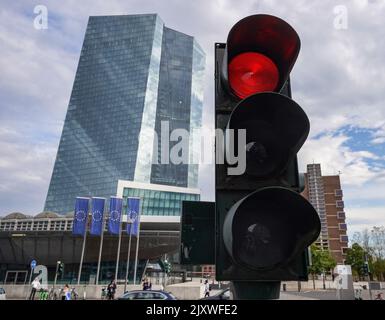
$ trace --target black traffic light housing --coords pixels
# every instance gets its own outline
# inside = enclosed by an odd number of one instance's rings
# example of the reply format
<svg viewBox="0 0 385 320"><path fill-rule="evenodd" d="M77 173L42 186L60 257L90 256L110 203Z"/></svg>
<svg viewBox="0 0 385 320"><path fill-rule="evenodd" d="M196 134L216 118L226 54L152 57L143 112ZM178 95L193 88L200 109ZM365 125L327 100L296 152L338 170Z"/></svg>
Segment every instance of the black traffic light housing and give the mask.
<svg viewBox="0 0 385 320"><path fill-rule="evenodd" d="M362 266L362 271L365 276L368 276L370 271L369 270L369 264L366 260Z"/></svg>
<svg viewBox="0 0 385 320"><path fill-rule="evenodd" d="M64 273L64 263L62 262L58 262L58 272L57 270L58 276L62 276Z"/></svg>
<svg viewBox="0 0 385 320"><path fill-rule="evenodd" d="M244 173L237 175L229 175L229 168L236 166L229 161L216 164L216 280L233 280L235 288L246 281L256 281L262 284L284 280L307 280L307 247L318 238L320 230L320 222L317 213L308 201L298 194L301 190L296 155L307 138L309 131L309 120L300 106L292 100L289 75L298 55L300 47L300 40L294 29L283 20L269 15L253 15L238 22L230 31L226 44L215 43L215 83L216 129L234 129L234 137L225 134L225 143L216 143L216 154L225 152L228 147L236 153L246 151L246 165ZM238 138L242 129L246 130L246 146L238 145Z"/></svg>

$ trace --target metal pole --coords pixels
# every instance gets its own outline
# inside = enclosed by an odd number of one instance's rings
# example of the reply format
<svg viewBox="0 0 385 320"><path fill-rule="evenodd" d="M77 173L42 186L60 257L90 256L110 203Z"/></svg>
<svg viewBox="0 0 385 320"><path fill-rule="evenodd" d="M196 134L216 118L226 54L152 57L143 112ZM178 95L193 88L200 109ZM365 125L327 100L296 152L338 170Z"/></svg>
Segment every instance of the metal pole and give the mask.
<svg viewBox="0 0 385 320"><path fill-rule="evenodd" d="M119 230L119 238L118 242L117 257L115 272L115 283L117 283L118 271L119 260L120 254L121 238L122 230L122 219L120 219Z"/></svg>
<svg viewBox="0 0 385 320"><path fill-rule="evenodd" d="M103 214L102 230L101 235L100 244L99 253L97 269L96 280L96 285L98 285L99 279L100 268L102 252L104 236L105 224L106 220L105 218L105 214Z"/></svg>
<svg viewBox="0 0 385 320"><path fill-rule="evenodd" d="M57 261L56 266L55 276L54 281L53 288L55 288L57 280L57 275L58 271L59 261Z"/></svg>
<svg viewBox="0 0 385 320"><path fill-rule="evenodd" d="M130 225L130 231L129 240L127 256L126 271L125 281L124 292L126 292L127 284L127 283L129 280L129 262L131 246L132 232L132 222Z"/></svg>
<svg viewBox="0 0 385 320"><path fill-rule="evenodd" d="M235 300L254 300L279 299L280 293L280 287L281 281L259 281L261 282L253 281L231 281L231 290L233 294Z"/></svg>
<svg viewBox="0 0 385 320"><path fill-rule="evenodd" d="M32 281L32 275L34 271L34 268L31 268L30 276L29 281L30 284Z"/></svg>
<svg viewBox="0 0 385 320"><path fill-rule="evenodd" d="M135 257L134 274L134 286L136 283L137 265L138 261L138 257L139 243L140 237L141 221L140 219L141 215L141 211L140 209L139 218L138 232L137 236L136 251Z"/></svg>
<svg viewBox="0 0 385 320"><path fill-rule="evenodd" d="M79 286L80 282L81 274L83 262L84 255L86 242L87 229L87 225L86 228L86 229L84 233L83 242L81 258L80 263L78 275L77 285L78 284Z"/></svg>

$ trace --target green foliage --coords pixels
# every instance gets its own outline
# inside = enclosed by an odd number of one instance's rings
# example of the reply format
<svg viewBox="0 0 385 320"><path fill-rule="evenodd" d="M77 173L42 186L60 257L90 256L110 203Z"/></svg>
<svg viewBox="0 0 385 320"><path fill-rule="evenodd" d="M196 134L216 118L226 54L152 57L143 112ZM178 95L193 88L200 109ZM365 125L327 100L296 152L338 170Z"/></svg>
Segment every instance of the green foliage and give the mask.
<svg viewBox="0 0 385 320"><path fill-rule="evenodd" d="M352 269L355 273L357 275L362 276L364 275L363 270L363 266L365 262L365 256L366 252L365 251L359 244L355 243L347 251L346 260L346 264L351 265Z"/></svg>
<svg viewBox="0 0 385 320"><path fill-rule="evenodd" d="M314 275L316 274L320 274L328 271L332 269L336 266L336 262L329 251L327 250L322 250L315 245L314 244L311 246L312 264L309 268L309 272Z"/></svg>
<svg viewBox="0 0 385 320"><path fill-rule="evenodd" d="M348 249L347 254L346 264L350 264L352 266L353 274L360 276L364 276L363 266L365 262L365 254L369 264L369 272L372 279L374 278L382 282L385 278L385 228L382 226L379 227L375 226L370 231L366 229L361 232L355 232L353 236L353 245Z"/></svg>

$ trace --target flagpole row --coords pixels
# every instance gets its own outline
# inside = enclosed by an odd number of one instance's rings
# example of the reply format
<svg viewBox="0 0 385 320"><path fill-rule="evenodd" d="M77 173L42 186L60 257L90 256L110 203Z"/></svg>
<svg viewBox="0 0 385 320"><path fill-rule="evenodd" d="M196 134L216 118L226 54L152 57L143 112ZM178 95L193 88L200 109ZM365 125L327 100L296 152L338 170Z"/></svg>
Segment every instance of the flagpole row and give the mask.
<svg viewBox="0 0 385 320"><path fill-rule="evenodd" d="M127 255L126 272L125 281L124 292L126 292L127 284L127 283L129 280L129 268L130 252L131 248L132 230L132 223L131 223L129 228L130 228L129 242L128 247Z"/></svg>
<svg viewBox="0 0 385 320"><path fill-rule="evenodd" d="M118 271L119 264L120 252L121 243L122 231L122 220L120 216L119 231L119 238L118 243L117 256L115 272L115 282L117 285Z"/></svg>
<svg viewBox="0 0 385 320"><path fill-rule="evenodd" d="M86 225L84 233L82 249L81 258L79 268L77 284L79 285L80 283L82 268L84 256L86 242L87 228L87 222ZM88 219L88 213L87 215L87 221Z"/></svg>
<svg viewBox="0 0 385 320"><path fill-rule="evenodd" d="M98 260L97 270L96 279L96 285L98 285L99 281L100 268L102 252L104 237L104 232L106 221L106 219L104 219L104 215L103 213L102 227L100 243L99 253Z"/></svg>
<svg viewBox="0 0 385 320"><path fill-rule="evenodd" d="M136 285L137 266L138 262L138 258L139 242L140 238L141 220L141 215L142 201L140 201L140 207L138 215L138 228L136 240L137 240L136 245L135 261L134 268L134 285Z"/></svg>

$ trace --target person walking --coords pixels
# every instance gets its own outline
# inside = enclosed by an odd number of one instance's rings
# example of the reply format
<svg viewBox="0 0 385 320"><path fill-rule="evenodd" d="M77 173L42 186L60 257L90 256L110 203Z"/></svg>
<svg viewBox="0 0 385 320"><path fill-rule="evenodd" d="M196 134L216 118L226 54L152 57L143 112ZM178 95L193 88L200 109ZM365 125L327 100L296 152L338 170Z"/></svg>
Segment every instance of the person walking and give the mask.
<svg viewBox="0 0 385 320"><path fill-rule="evenodd" d="M116 290L116 284L114 280L111 280L110 284L108 285L107 290L108 300L114 300L114 298Z"/></svg>
<svg viewBox="0 0 385 320"><path fill-rule="evenodd" d="M205 281L204 293L205 293L204 297L209 297L210 295L210 286L207 279Z"/></svg>
<svg viewBox="0 0 385 320"><path fill-rule="evenodd" d="M149 285L148 280L146 277L143 281L143 290L148 290L149 289Z"/></svg>
<svg viewBox="0 0 385 320"><path fill-rule="evenodd" d="M38 277L37 277L32 281L32 282L31 286L32 284L31 292L29 298L29 300L34 300L35 298L36 291L40 289L40 282Z"/></svg>
<svg viewBox="0 0 385 320"><path fill-rule="evenodd" d="M63 300L71 300L71 292L68 284L65 284L63 291L62 301Z"/></svg>

